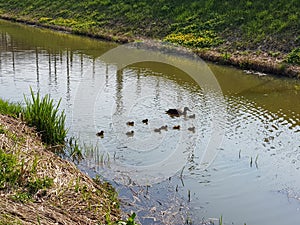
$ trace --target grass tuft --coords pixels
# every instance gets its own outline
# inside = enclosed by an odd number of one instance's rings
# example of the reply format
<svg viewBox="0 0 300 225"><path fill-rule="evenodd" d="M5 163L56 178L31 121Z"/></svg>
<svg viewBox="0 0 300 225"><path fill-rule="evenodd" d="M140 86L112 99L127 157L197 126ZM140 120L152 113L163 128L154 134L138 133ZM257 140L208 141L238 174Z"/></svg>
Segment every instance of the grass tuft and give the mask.
<svg viewBox="0 0 300 225"><path fill-rule="evenodd" d="M54 145L60 145L65 143L65 138L67 133L67 129L65 127L65 119L66 117L63 110L60 114L58 108L60 104L61 98L56 106L53 101L48 94L41 98L39 92L35 96L31 88L31 100L25 97L26 107L24 110L24 118L28 125L36 127L37 131L41 134L42 141L47 144Z"/></svg>

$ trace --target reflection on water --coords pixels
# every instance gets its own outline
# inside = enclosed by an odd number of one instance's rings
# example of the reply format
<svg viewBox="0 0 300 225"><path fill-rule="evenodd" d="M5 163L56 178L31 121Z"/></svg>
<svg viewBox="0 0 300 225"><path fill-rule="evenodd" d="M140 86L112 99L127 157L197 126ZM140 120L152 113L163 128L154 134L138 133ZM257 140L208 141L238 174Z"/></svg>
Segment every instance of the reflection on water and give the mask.
<svg viewBox="0 0 300 225"><path fill-rule="evenodd" d="M23 101L23 94L28 95L30 86L44 94L49 93L57 101L62 97L62 106L67 114L67 121L71 135L77 135L86 142L97 146L97 150L87 152L86 159L79 166L92 176L99 172L107 178L112 180L128 203L127 208L139 212L140 220L145 224L153 224L155 219L148 215L150 211L158 220L156 224L166 223L174 219L179 225L188 218L196 223L204 218L218 218L222 214L226 223L243 224L297 224L300 220L300 185L299 181L300 169L300 81L266 76L259 77L239 70L215 65L209 65L219 82L225 97L227 115L218 122L226 132L222 144L218 149L218 155L212 165L204 171L198 166L202 155L213 131L212 124L214 113L211 106L224 107L217 93L204 93L202 88L186 74L175 67L153 62L137 63L118 70L115 64L102 61L99 57L116 45L75 36L22 26L0 21L0 97L14 101ZM117 177L110 173L112 164L120 163L144 167L166 158L174 148L178 148L178 143L184 143L181 150L189 152L185 167L173 176L157 184L147 187L140 187L134 184L131 173L120 172ZM182 117L173 119L163 112L169 108L189 106L196 119ZM167 124L168 130L157 133L153 130ZM104 129L104 138L98 138L95 133ZM91 116L88 99L94 100ZM127 137L126 132L134 129L134 137ZM126 121L136 121L133 127L126 125ZM181 125L181 130L172 130L174 125ZM190 132L188 127L196 127L196 133ZM74 107L78 116L73 119ZM143 123L143 119L149 119L148 125ZM121 185L127 183L129 188ZM189 213L183 212L189 208Z"/></svg>

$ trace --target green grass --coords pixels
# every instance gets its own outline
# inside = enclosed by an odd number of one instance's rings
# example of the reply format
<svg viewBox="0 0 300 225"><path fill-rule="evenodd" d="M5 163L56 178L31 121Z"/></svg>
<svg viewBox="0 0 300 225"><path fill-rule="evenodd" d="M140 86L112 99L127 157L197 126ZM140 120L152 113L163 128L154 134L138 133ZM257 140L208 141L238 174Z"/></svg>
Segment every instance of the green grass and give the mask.
<svg viewBox="0 0 300 225"><path fill-rule="evenodd" d="M84 157L83 158L82 150L80 149L84 148L79 145L79 140L73 137L70 137L66 143L65 148L63 153L68 155L66 156L74 162L78 162L77 163L81 161Z"/></svg>
<svg viewBox="0 0 300 225"><path fill-rule="evenodd" d="M18 183L20 178L20 174L21 170L20 165L18 165L16 157L14 155L5 153L1 148L0 151L0 189L9 189L14 187L17 186Z"/></svg>
<svg viewBox="0 0 300 225"><path fill-rule="evenodd" d="M0 99L0 114L3 114L11 116L16 118L17 117L21 114L23 109L20 103L11 103L11 102Z"/></svg>
<svg viewBox="0 0 300 225"><path fill-rule="evenodd" d="M67 130L65 127L65 117L64 111L60 112L59 111L60 100L56 106L53 101L48 94L43 97L40 96L39 92L35 95L31 88L31 98L25 98L26 106L22 107L19 103L14 103L0 99L0 113L2 114L9 115L15 117L21 117L28 125L36 128L36 130L41 136L43 142L52 146L55 153L61 154L68 153L68 157L74 161L79 162L83 157L81 150L81 147L79 147L78 140L72 137L68 140L66 140ZM14 140L15 142L19 141L16 135L12 134L8 134L10 139ZM0 134L5 133L5 129L0 125ZM61 148L64 146L66 148Z"/></svg>
<svg viewBox="0 0 300 225"><path fill-rule="evenodd" d="M28 171L24 170L24 164L19 162L16 156L12 154L6 153L0 148L0 190L4 190L8 192L16 192L12 197L15 201L25 202L30 201L35 194L40 190L49 188L53 185L53 180L47 177L42 179L38 178L35 178L34 174Z"/></svg>
<svg viewBox="0 0 300 225"><path fill-rule="evenodd" d="M6 214L0 213L0 225L22 225L22 222L18 219L8 214Z"/></svg>
<svg viewBox="0 0 300 225"><path fill-rule="evenodd" d="M219 221L219 225L223 225L223 216L221 214Z"/></svg>
<svg viewBox="0 0 300 225"><path fill-rule="evenodd" d="M300 47L293 49L287 56L285 60L286 60L286 62L293 64L300 65Z"/></svg>
<svg viewBox="0 0 300 225"><path fill-rule="evenodd" d="M36 128L37 132L39 132L44 143L52 145L64 145L67 133L67 129L65 127L65 117L64 111L60 112L59 111L60 100L56 106L53 101L48 94L43 97L40 96L39 92L35 95L31 88L31 99L25 97L26 107L22 107L20 103L14 103L0 99L0 114L8 115L14 117L19 117L23 118L28 125ZM0 133L2 130L0 127Z"/></svg>
<svg viewBox="0 0 300 225"><path fill-rule="evenodd" d="M34 1L0 0L0 11L7 13L16 18L25 16L46 25L56 25L70 27L77 33L100 34L104 32L108 32L113 35L142 36L163 39L188 46L199 48L214 47L224 43L228 44L230 48L239 50L260 48L265 51L282 52L287 53L300 46L300 0L267 0L263 1L255 0L227 0L223 1L207 0L138 0L85 0L81 1L69 0L44 0Z"/></svg>
<svg viewBox="0 0 300 225"><path fill-rule="evenodd" d="M39 92L35 95L31 89L31 99L25 98L26 106L24 110L24 118L28 125L36 127L37 131L41 134L42 141L47 144L54 145L65 145L65 138L67 133L67 129L65 127L65 115L63 111L60 114L59 111L60 100L56 106L53 101L48 94L41 98Z"/></svg>

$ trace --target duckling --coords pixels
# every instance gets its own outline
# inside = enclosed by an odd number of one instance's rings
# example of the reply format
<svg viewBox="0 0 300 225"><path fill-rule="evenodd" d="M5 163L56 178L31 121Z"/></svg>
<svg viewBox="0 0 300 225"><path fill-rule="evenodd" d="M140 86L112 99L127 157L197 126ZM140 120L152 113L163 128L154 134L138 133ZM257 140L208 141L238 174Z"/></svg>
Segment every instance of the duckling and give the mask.
<svg viewBox="0 0 300 225"><path fill-rule="evenodd" d="M173 129L178 130L180 130L180 125L175 125L177 126L173 126Z"/></svg>
<svg viewBox="0 0 300 225"><path fill-rule="evenodd" d="M193 115L189 115L188 118L193 119L195 119L195 114L191 114Z"/></svg>
<svg viewBox="0 0 300 225"><path fill-rule="evenodd" d="M129 137L133 137L134 135L134 131L132 130L128 132L126 132L126 135Z"/></svg>
<svg viewBox="0 0 300 225"><path fill-rule="evenodd" d="M129 126L134 126L134 121L128 121L126 124Z"/></svg>
<svg viewBox="0 0 300 225"><path fill-rule="evenodd" d="M96 136L103 138L104 136L104 131L102 129L101 131L96 133Z"/></svg>
<svg viewBox="0 0 300 225"><path fill-rule="evenodd" d="M143 121L142 119L142 123L144 123L144 124L148 125L148 119L144 119Z"/></svg>
<svg viewBox="0 0 300 225"><path fill-rule="evenodd" d="M155 127L154 132L159 133L161 133L161 128L156 128Z"/></svg>
<svg viewBox="0 0 300 225"><path fill-rule="evenodd" d="M194 133L195 133L195 127L193 126L194 127L189 127L188 130Z"/></svg>
<svg viewBox="0 0 300 225"><path fill-rule="evenodd" d="M167 131L168 130L168 126L166 125L163 126L162 127L161 125L160 130L164 130Z"/></svg>
<svg viewBox="0 0 300 225"><path fill-rule="evenodd" d="M172 117L177 116L175 117L180 117L182 115L186 116L187 112L187 111L191 111L188 107L184 107L184 108L183 110L179 109L170 109L164 112L167 112L165 113Z"/></svg>

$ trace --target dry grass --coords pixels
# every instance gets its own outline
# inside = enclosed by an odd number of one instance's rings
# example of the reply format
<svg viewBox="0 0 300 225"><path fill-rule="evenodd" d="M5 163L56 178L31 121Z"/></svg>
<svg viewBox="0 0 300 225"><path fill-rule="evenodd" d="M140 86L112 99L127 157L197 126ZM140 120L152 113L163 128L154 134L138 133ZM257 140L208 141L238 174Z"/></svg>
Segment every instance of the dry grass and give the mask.
<svg viewBox="0 0 300 225"><path fill-rule="evenodd" d="M21 121L7 116L0 115L0 122L1 128L8 132L1 132L0 137L0 148L7 153L14 154L20 162L24 161L24 169L33 179L49 177L53 179L53 185L42 195L38 193L34 195L32 201L25 203L14 201L11 197L15 194L13 190L0 190L0 224L97 224L104 224L107 220L116 221L120 215L115 191L105 184L97 184L90 178L77 169L75 165L67 161L60 158L45 147L36 133Z"/></svg>

